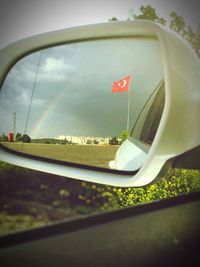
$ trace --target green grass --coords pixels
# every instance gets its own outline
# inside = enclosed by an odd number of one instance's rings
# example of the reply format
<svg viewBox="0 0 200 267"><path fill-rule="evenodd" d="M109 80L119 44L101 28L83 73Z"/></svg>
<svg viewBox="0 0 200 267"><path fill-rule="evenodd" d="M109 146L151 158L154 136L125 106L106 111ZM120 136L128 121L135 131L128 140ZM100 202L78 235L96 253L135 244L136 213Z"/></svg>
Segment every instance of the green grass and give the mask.
<svg viewBox="0 0 200 267"><path fill-rule="evenodd" d="M54 222L79 216L99 213L103 211L109 211L120 208L138 205L181 195L192 193L200 190L200 170L170 169L167 174L154 184L139 188L121 188L76 180L31 170L8 164L0 161L0 235L43 225Z"/></svg>
<svg viewBox="0 0 200 267"><path fill-rule="evenodd" d="M139 188L121 188L76 180L31 170L8 164L0 161L0 235L14 232L15 231L36 227L57 221L74 217L79 216L99 213L103 211L109 211L120 208L139 205L177 196L189 194L200 190L200 170L171 169L155 183ZM33 144L24 144L23 149L24 152L52 158L104 167L107 167L108 161L112 159L118 147L116 146L82 145L65 145ZM6 143L11 148L17 150L21 150L21 144L17 143Z"/></svg>
<svg viewBox="0 0 200 267"><path fill-rule="evenodd" d="M2 143L7 147L11 149L34 155L55 159L64 161L94 166L100 167L109 168L108 163L115 158L115 154L119 146L105 145L66 145L46 144L26 143L22 145L21 143Z"/></svg>

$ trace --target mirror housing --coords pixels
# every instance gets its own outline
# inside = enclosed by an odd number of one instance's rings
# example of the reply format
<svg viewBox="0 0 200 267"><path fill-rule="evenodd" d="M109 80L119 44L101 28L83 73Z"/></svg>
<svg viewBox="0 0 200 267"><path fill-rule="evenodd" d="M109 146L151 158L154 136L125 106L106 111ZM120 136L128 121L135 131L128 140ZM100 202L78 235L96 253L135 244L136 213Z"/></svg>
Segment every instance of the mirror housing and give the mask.
<svg viewBox="0 0 200 267"><path fill-rule="evenodd" d="M73 164L62 163L55 160L50 160L34 156L29 156L23 153L15 152L0 146L0 160L21 166L37 170L77 179L111 185L128 187L133 186L143 186L152 182L158 175L166 163L170 161L172 165L175 159L185 153L198 147L200 143L200 127L198 123L200 115L200 92L199 88L200 80L200 62L191 47L179 36L173 32L167 30L154 22L138 20L133 22L111 22L104 24L92 25L80 27L43 34L22 40L3 48L0 52L0 81L1 87L8 72L17 61L26 55L38 50L57 45L69 43L108 38L125 37L153 37L158 39L160 45L163 62L164 77L165 85L165 104L164 109L159 127L152 145L143 165L138 172L123 172L112 170L101 169ZM118 152L116 157L123 157L123 149Z"/></svg>

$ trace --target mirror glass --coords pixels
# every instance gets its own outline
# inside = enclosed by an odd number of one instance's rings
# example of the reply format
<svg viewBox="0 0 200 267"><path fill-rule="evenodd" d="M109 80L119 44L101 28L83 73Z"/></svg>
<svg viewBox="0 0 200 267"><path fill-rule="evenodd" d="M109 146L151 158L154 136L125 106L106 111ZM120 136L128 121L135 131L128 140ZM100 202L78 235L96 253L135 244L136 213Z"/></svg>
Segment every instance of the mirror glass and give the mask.
<svg viewBox="0 0 200 267"><path fill-rule="evenodd" d="M11 149L26 153L68 162L107 168L115 168L121 170L137 170L143 163L152 143L160 121L164 105L164 91L163 68L160 49L158 40L153 38L141 38L122 38L106 39L67 44L38 51L23 58L14 65L6 77L0 92L0 117L1 125L0 130L1 144Z"/></svg>

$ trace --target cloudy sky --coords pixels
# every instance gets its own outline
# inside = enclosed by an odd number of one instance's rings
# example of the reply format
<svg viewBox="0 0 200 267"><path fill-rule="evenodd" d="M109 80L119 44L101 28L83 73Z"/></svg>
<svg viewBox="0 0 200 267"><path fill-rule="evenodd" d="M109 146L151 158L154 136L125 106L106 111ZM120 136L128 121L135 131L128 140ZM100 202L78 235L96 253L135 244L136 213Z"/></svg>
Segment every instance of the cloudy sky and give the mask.
<svg viewBox="0 0 200 267"><path fill-rule="evenodd" d="M126 129L127 125L128 101L130 96L131 101L130 120L132 126L144 104L163 77L162 62L158 40L145 38L135 39L127 39L94 41L79 43L65 45L47 49L33 54L26 57L17 63L10 72L5 81L0 96L1 127L1 131L5 133L13 131L13 115L16 111L16 132L25 133L27 115L31 106L30 114L28 120L27 133L33 138L55 137L61 135L90 136L119 136L122 131ZM119 93L112 93L113 82L124 78L130 74L132 78L129 89L129 93L125 92ZM33 100L30 99L33 92Z"/></svg>

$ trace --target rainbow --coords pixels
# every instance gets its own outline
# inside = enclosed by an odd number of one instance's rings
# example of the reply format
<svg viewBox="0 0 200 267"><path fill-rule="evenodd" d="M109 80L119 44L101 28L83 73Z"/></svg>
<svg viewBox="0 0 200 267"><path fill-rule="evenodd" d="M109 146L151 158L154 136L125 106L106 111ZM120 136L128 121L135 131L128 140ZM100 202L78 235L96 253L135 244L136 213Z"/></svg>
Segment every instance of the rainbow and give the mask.
<svg viewBox="0 0 200 267"><path fill-rule="evenodd" d="M62 90L61 92L56 95L56 97L49 101L49 102L46 106L45 104L45 109L43 111L41 115L36 122L31 128L30 135L34 137L38 136L38 134L40 130L44 124L44 121L48 118L48 114L49 116L51 109L52 111L55 105L62 97L65 92L65 90Z"/></svg>

